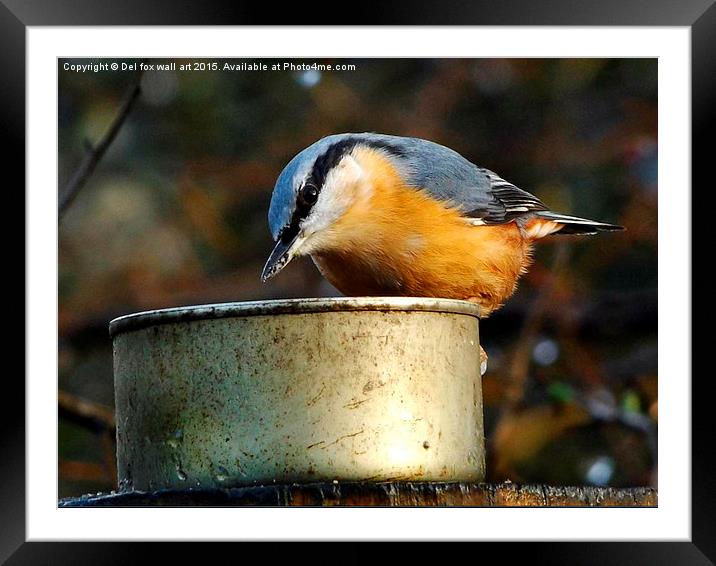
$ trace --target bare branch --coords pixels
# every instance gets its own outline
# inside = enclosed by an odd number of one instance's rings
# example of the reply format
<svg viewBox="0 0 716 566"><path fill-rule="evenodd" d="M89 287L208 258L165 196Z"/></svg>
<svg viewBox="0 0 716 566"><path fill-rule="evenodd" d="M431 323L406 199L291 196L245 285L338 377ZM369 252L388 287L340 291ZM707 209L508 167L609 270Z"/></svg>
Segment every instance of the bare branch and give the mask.
<svg viewBox="0 0 716 566"><path fill-rule="evenodd" d="M512 358L509 367L503 409L512 410L523 400L528 373L531 354L534 344L541 329L544 317L548 309L560 272L566 263L569 256L570 249L567 242L562 241L557 243L548 281L543 284L525 319L512 353Z"/></svg>
<svg viewBox="0 0 716 566"><path fill-rule="evenodd" d="M59 197L58 208L58 216L61 218L89 178L122 127L141 92L141 80L143 73L140 69L136 75L134 80L126 94L116 116L105 134L98 144L94 147L85 140L85 146L88 150L87 154Z"/></svg>

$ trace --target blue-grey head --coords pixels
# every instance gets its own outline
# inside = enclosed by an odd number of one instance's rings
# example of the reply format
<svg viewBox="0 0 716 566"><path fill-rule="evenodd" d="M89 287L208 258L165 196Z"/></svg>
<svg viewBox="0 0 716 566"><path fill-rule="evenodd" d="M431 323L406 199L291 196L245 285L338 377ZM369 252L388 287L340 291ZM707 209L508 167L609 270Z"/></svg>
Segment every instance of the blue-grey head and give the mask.
<svg viewBox="0 0 716 566"><path fill-rule="evenodd" d="M270 230L276 244L263 270L262 277L264 281L278 273L297 255L307 255L320 248L332 226L358 199L367 197L366 192L365 173L352 154L356 147L363 146L378 150L397 159L403 154L401 138L377 134L339 134L325 137L303 150L291 160L278 177L272 196L268 217Z"/></svg>

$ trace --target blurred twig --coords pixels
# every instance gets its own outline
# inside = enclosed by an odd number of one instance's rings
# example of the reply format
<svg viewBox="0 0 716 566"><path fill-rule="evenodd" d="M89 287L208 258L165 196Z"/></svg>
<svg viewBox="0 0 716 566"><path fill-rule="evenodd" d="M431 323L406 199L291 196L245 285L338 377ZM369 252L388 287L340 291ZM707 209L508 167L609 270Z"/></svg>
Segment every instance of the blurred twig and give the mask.
<svg viewBox="0 0 716 566"><path fill-rule="evenodd" d="M105 134L96 146L89 145L88 151L80 165L60 195L58 205L58 217L62 217L79 192L85 184L122 127L141 92L141 79L144 71L139 70L125 96L116 116Z"/></svg>
<svg viewBox="0 0 716 566"><path fill-rule="evenodd" d="M551 301L553 292L561 270L566 263L569 255L569 244L565 241L559 241L556 245L554 258L552 264L548 281L542 286L531 308L527 314L514 348L508 370L503 409L507 411L514 409L524 398L524 390L527 377L532 349L539 333L544 316Z"/></svg>
<svg viewBox="0 0 716 566"><path fill-rule="evenodd" d="M520 412L518 408L524 397L528 374L531 353L540 330L544 316L552 298L559 274L568 259L569 245L567 241L559 241L556 246L554 258L547 281L542 285L536 298L527 312L518 338L513 349L507 371L503 400L499 410L496 426L496 433L487 439L491 447L488 451L494 460L492 464L499 474L506 474L507 467L505 463L504 446L513 442L506 443L502 440L509 436L508 432L513 424L520 421ZM550 438L546 436L533 444L536 447ZM550 420L552 415L550 411L546 417Z"/></svg>
<svg viewBox="0 0 716 566"><path fill-rule="evenodd" d="M75 396L63 391L58 391L58 402L59 416L80 425L95 431L108 431L113 432L115 428L115 421L114 414L111 408Z"/></svg>

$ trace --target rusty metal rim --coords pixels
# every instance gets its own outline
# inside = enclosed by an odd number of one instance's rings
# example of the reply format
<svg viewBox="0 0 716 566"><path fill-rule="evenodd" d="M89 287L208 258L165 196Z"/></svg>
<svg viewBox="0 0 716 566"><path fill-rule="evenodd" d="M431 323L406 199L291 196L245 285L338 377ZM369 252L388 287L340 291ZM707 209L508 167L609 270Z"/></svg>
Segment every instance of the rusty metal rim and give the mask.
<svg viewBox="0 0 716 566"><path fill-rule="evenodd" d="M480 307L467 301L437 298L403 297L336 297L334 298L311 298L222 303L179 307L139 312L115 318L110 322L109 331L111 336L156 325L212 319L275 315L357 311L405 311L451 313L479 317Z"/></svg>

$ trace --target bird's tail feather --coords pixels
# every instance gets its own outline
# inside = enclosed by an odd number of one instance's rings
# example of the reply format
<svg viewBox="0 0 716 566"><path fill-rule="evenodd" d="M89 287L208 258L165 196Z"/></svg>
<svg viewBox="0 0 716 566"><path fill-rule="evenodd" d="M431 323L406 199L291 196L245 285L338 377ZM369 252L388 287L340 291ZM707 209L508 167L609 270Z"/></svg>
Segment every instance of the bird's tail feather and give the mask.
<svg viewBox="0 0 716 566"><path fill-rule="evenodd" d="M557 234L594 234L604 231L613 231L624 230L624 227L618 225L600 222L582 218L546 211L540 211L535 215L540 218L563 226L559 229L553 232Z"/></svg>

